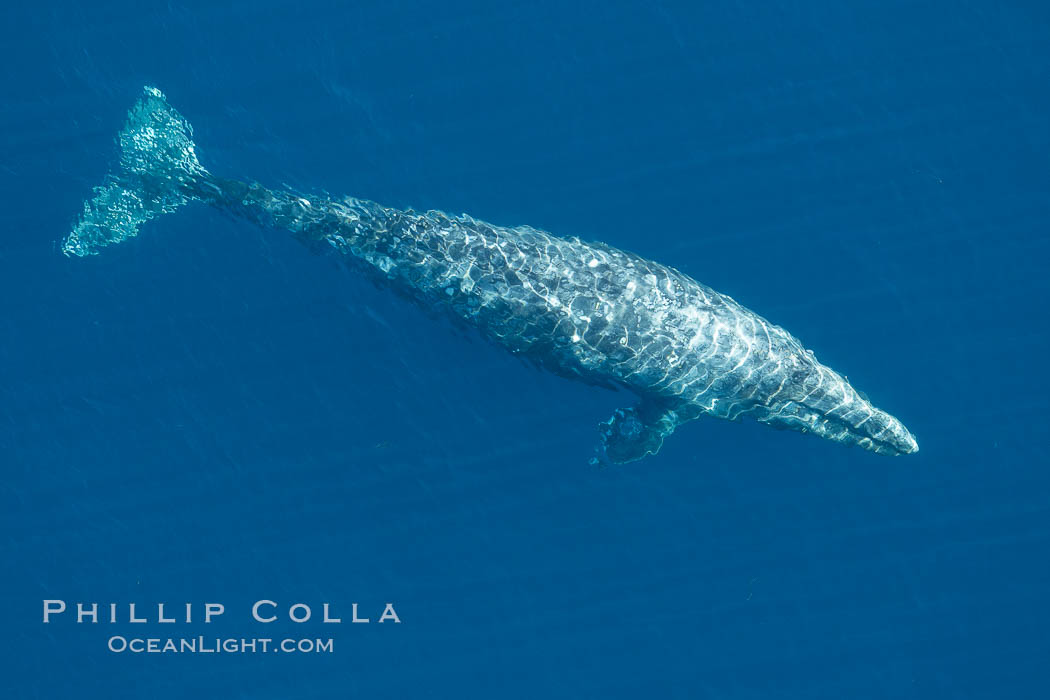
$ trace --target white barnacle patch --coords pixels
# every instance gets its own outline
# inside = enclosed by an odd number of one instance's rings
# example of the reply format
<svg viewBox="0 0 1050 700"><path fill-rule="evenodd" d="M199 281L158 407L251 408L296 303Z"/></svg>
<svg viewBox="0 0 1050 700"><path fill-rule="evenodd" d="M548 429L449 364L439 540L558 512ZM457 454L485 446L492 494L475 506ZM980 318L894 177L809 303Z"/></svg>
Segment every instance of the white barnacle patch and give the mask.
<svg viewBox="0 0 1050 700"><path fill-rule="evenodd" d="M395 268L395 264L393 260L387 256L371 253L364 253L361 257L386 274L390 275L392 270Z"/></svg>
<svg viewBox="0 0 1050 700"><path fill-rule="evenodd" d="M577 343L581 341L581 336L577 333L579 332L574 332L571 339L573 343Z"/></svg>
<svg viewBox="0 0 1050 700"><path fill-rule="evenodd" d="M593 258L587 263L587 264L589 268L596 268L600 264L598 260Z"/></svg>

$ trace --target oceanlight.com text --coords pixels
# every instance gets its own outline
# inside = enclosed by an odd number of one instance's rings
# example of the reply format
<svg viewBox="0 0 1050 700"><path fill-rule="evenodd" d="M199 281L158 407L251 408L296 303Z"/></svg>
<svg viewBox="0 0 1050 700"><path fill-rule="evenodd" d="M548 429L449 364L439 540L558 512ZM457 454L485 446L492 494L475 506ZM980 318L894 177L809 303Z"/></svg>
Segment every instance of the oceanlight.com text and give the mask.
<svg viewBox="0 0 1050 700"><path fill-rule="evenodd" d="M118 635L108 638L107 647L110 652L138 654L143 653L202 653L206 654L221 653L233 654L244 653L332 653L334 649L333 639L308 638L275 640L271 638L221 638L204 636L177 638L128 638Z"/></svg>

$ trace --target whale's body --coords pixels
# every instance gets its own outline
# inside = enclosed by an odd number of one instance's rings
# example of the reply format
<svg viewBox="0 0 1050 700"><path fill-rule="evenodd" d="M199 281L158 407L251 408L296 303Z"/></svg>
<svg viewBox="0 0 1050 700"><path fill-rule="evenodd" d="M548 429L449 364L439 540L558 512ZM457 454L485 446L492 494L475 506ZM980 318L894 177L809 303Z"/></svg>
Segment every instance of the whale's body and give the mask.
<svg viewBox="0 0 1050 700"><path fill-rule="evenodd" d="M890 455L917 452L917 442L898 420L863 399L842 376L821 364L795 337L732 300L672 268L605 245L558 237L529 227L502 228L465 216L398 210L355 198L339 200L310 198L213 176L198 164L188 125L155 89L147 88L121 135L123 172L99 189L63 246L66 254L85 255L135 234L142 222L197 198L266 226L287 230L311 247L330 249L424 305L468 322L489 339L560 374L593 383L626 386L641 398L635 407L618 410L601 428L600 457L622 463L657 452L664 438L682 423L706 415L733 420L747 416L775 427L814 433L826 439Z"/></svg>

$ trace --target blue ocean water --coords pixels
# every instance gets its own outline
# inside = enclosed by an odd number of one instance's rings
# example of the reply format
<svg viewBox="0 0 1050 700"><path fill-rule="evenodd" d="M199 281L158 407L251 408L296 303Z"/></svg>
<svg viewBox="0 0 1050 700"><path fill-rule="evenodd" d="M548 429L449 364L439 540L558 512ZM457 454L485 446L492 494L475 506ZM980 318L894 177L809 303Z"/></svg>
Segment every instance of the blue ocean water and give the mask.
<svg viewBox="0 0 1050 700"><path fill-rule="evenodd" d="M1047 691L1050 489L1046 361L1050 190L1050 13L1044 3L865 2L753 3L216 2L50 3L0 9L0 187L5 203L0 234L0 545L4 559L0 694L9 698L569 697L850 698L1044 697ZM116 160L115 135L143 84L157 85L193 123L202 160L213 172L309 192L358 195L393 206L440 209L609 243L674 266L784 326L917 434L919 454L891 459L748 423L702 420L679 429L656 457L619 467L588 467L598 424L632 397L546 375L284 237L197 206L149 224L138 238L87 259L66 259L57 250L86 197ZM333 638L332 653L130 654L106 649L110 636ZM193 624L76 624L72 612L42 624L44 599L121 604L196 606ZM311 622L254 623L249 608L259 599L311 605ZM225 603L226 613L208 626L200 621L205 602ZM386 602L394 603L401 624L376 622ZM318 623L323 602L343 624ZM371 624L349 623L353 602Z"/></svg>

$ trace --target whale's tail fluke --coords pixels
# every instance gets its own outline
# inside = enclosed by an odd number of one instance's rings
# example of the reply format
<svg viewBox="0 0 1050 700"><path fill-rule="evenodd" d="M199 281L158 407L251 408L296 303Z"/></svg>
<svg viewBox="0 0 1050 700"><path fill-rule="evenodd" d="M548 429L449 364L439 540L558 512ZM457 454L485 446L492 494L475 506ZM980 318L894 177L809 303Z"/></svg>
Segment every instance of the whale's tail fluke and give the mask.
<svg viewBox="0 0 1050 700"><path fill-rule="evenodd" d="M141 224L162 214L169 213L197 197L199 181L208 174L199 164L192 138L192 127L168 102L157 88L145 87L143 95L129 112L126 124L119 135L120 153L119 165L94 192L94 196L85 202L84 210L75 226L63 242L62 249L66 255L84 256L98 253L101 248L123 241L136 235Z"/></svg>

